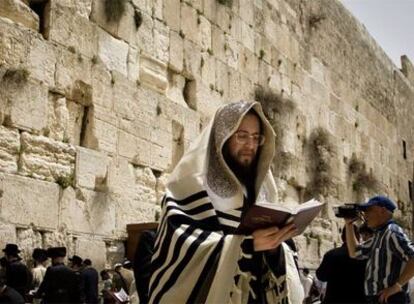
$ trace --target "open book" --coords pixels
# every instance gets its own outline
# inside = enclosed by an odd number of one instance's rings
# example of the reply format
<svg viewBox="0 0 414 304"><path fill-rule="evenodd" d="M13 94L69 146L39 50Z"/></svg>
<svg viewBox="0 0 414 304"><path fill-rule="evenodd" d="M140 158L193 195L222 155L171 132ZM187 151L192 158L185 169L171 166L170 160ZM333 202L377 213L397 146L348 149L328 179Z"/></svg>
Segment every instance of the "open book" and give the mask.
<svg viewBox="0 0 414 304"><path fill-rule="evenodd" d="M264 202L257 203L249 208L243 218L240 225L237 229L236 233L245 234L249 234L258 229L269 228L267 227L276 226L280 228L292 222L293 222L298 230L298 234L301 234L314 218L318 215L324 204L314 199L312 199L302 204L294 204L290 203L280 204Z"/></svg>
<svg viewBox="0 0 414 304"><path fill-rule="evenodd" d="M129 301L130 300L128 295L122 287L119 292L113 292L113 296L117 302L118 303L128 303Z"/></svg>

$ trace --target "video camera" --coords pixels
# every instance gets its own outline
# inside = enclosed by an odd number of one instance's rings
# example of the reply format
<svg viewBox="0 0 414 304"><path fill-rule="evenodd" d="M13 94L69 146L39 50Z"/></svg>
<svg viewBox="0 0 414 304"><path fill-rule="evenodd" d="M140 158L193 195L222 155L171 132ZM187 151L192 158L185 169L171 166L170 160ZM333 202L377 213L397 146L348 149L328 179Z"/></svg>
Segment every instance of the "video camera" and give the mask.
<svg viewBox="0 0 414 304"><path fill-rule="evenodd" d="M340 206L334 207L333 206L334 212L336 217L341 218L356 218L361 210L360 205L355 203L348 203L350 204L345 204Z"/></svg>

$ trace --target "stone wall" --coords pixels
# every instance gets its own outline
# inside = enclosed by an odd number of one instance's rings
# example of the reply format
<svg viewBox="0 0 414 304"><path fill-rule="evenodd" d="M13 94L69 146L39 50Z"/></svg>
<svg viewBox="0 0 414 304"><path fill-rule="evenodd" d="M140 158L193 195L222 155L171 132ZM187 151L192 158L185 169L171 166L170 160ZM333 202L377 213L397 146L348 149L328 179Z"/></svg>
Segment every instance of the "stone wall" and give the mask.
<svg viewBox="0 0 414 304"><path fill-rule="evenodd" d="M270 0L192 0L119 0L115 1L97 0L6 0L0 4L0 225L0 247L9 242L18 242L26 259L35 246L66 245L70 253L92 258L99 269L123 258L127 224L154 220L168 174L220 104L237 99L260 99L278 135L278 152L274 163L275 175L282 199L303 201L313 196L327 202L327 206L305 234L296 238L305 266L316 267L323 253L338 243L341 223L333 215L331 206L361 200L373 193L386 193L397 201L401 210L397 215L401 223L411 229L412 209L407 185L413 181L414 133L413 99L414 95L414 68L409 59L403 56L401 70L395 67L363 27L338 1Z"/></svg>

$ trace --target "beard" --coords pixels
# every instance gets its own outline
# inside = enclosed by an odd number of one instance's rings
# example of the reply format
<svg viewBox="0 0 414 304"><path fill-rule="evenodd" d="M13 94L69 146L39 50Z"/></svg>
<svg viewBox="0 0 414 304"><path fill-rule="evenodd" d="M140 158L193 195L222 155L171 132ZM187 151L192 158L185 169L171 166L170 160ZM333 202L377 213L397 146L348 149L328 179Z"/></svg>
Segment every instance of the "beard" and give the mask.
<svg viewBox="0 0 414 304"><path fill-rule="evenodd" d="M229 167L241 183L247 186L254 184L256 176L256 171L257 165L258 155L255 156L253 160L249 162L247 161L243 162L232 156L228 151L226 145L223 150L223 156L225 161Z"/></svg>

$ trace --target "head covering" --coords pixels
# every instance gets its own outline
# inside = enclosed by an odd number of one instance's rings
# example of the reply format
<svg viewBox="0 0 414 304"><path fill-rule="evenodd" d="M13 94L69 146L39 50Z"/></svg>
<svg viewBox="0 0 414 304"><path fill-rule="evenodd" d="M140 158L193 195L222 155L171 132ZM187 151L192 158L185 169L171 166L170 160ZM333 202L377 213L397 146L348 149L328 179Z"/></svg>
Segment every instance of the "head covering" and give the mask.
<svg viewBox="0 0 414 304"><path fill-rule="evenodd" d="M206 190L216 210L224 211L241 207L243 203L243 191L240 183L225 161L222 153L223 147L227 140L236 132L244 117L250 110L254 110L261 120L262 132L266 139L264 145L260 147L255 186L256 196L265 196L266 200L275 202L277 194L274 181L269 169L275 152L275 134L270 124L265 117L260 104L256 102L239 101L227 104L218 109L214 117L210 123L182 158L170 176L167 183L167 190L176 198L184 198L198 190Z"/></svg>
<svg viewBox="0 0 414 304"><path fill-rule="evenodd" d="M21 252L16 244L8 243L4 249L2 251L7 255L11 255L18 256L18 252L19 253Z"/></svg>
<svg viewBox="0 0 414 304"><path fill-rule="evenodd" d="M66 247L52 247L47 249L47 256L51 258L64 257L66 256Z"/></svg>
<svg viewBox="0 0 414 304"><path fill-rule="evenodd" d="M378 206L386 208L388 211L393 212L397 207L395 203L390 199L384 196L376 196L371 198L365 203L360 205L359 208L362 210L366 210L368 207L373 206Z"/></svg>
<svg viewBox="0 0 414 304"><path fill-rule="evenodd" d="M122 264L121 263L117 263L114 265L114 269L119 268L117 267L122 267Z"/></svg>
<svg viewBox="0 0 414 304"><path fill-rule="evenodd" d="M82 261L83 261L81 257L77 255L73 255L72 257L68 259L73 264L80 266L82 265Z"/></svg>
<svg viewBox="0 0 414 304"><path fill-rule="evenodd" d="M46 261L48 258L46 250L40 248L36 248L33 250L32 257L35 261L42 262Z"/></svg>
<svg viewBox="0 0 414 304"><path fill-rule="evenodd" d="M92 265L92 261L88 258L87 258L83 260L83 264L87 266L91 266Z"/></svg>

